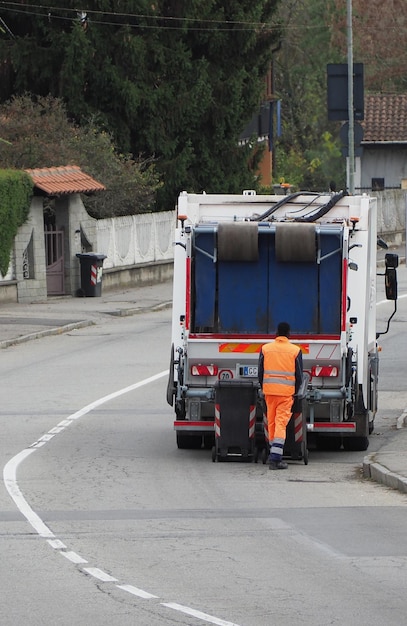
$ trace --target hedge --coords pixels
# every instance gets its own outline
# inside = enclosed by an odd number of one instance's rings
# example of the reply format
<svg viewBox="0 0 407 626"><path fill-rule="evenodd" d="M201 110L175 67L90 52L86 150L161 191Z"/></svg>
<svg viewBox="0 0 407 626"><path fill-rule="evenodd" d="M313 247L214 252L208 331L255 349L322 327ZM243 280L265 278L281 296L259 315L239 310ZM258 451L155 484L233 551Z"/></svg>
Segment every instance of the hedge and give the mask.
<svg viewBox="0 0 407 626"><path fill-rule="evenodd" d="M7 273L14 240L19 228L28 218L32 195L33 195L33 181L27 173L16 170L6 169L8 170L0 170L0 271L4 277Z"/></svg>

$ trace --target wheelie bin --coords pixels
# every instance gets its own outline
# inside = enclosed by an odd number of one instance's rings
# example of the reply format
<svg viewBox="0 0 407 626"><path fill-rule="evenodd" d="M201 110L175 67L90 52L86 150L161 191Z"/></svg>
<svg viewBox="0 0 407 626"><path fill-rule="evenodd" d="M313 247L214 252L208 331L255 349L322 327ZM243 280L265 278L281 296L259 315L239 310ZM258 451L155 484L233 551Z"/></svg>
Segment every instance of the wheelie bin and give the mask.
<svg viewBox="0 0 407 626"><path fill-rule="evenodd" d="M251 381L218 381L215 387L215 445L212 449L212 461L225 461L229 459L251 461L255 458L255 433L257 386Z"/></svg>
<svg viewBox="0 0 407 626"><path fill-rule="evenodd" d="M102 292L102 282L103 262L106 257L106 255L94 253L80 253L76 254L80 261L80 265L81 287L78 293L78 295L89 297L100 297Z"/></svg>

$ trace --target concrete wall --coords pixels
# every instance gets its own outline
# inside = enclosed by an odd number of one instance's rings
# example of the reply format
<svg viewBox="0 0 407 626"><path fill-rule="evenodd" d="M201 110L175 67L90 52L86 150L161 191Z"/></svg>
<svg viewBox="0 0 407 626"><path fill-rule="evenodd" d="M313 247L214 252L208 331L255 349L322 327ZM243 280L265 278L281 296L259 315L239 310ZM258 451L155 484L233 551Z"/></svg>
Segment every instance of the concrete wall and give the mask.
<svg viewBox="0 0 407 626"><path fill-rule="evenodd" d="M406 229L407 193L405 190L398 189L396 190L387 190L380 192L371 192L370 195L377 197L378 209L377 213L378 217L378 235L390 244L399 245L405 241Z"/></svg>
<svg viewBox="0 0 407 626"><path fill-rule="evenodd" d="M17 283L17 297L18 301L24 303L35 302L46 300L47 296L45 252L43 217L43 199L35 197L32 201L28 220L19 228L18 233L15 239L14 250L15 276Z"/></svg>

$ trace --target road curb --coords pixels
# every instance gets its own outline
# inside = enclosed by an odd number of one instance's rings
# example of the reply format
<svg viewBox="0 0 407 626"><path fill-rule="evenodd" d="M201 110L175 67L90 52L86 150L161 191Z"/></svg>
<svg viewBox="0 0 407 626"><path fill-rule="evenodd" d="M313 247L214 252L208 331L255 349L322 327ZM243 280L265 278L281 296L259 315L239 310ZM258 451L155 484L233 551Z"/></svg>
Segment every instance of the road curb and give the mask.
<svg viewBox="0 0 407 626"><path fill-rule="evenodd" d="M27 342L31 340L38 339L47 336L62 334L68 332L72 330L78 329L94 325L94 321L84 320L65 325L40 331L8 340L0 342L0 349Z"/></svg>
<svg viewBox="0 0 407 626"><path fill-rule="evenodd" d="M363 474L364 478L372 480L399 491L403 493L407 493L407 478L401 476L391 471L380 463L376 461L376 456L381 453L379 451L366 456L363 461ZM407 426L407 407L397 420L397 430Z"/></svg>
<svg viewBox="0 0 407 626"><path fill-rule="evenodd" d="M375 462L375 453L364 458L363 465L363 474L364 478L370 479L393 489L395 489L403 493L407 493L407 479L389 470L379 463Z"/></svg>
<svg viewBox="0 0 407 626"><path fill-rule="evenodd" d="M123 309L119 309L108 313L113 316L124 317L135 315L142 313L146 311L153 311L151 312L157 311L164 310L172 307L172 301L169 301L146 307L139 307Z"/></svg>

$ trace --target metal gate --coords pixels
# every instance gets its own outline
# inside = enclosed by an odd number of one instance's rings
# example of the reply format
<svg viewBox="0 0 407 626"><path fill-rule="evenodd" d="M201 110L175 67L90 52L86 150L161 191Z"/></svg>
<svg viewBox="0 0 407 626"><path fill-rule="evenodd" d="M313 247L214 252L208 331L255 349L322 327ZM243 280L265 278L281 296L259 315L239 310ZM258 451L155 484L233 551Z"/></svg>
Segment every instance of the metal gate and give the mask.
<svg viewBox="0 0 407 626"><path fill-rule="evenodd" d="M65 295L64 270L64 231L57 230L53 230L52 227L46 227L45 234L46 275L47 287L47 295Z"/></svg>

